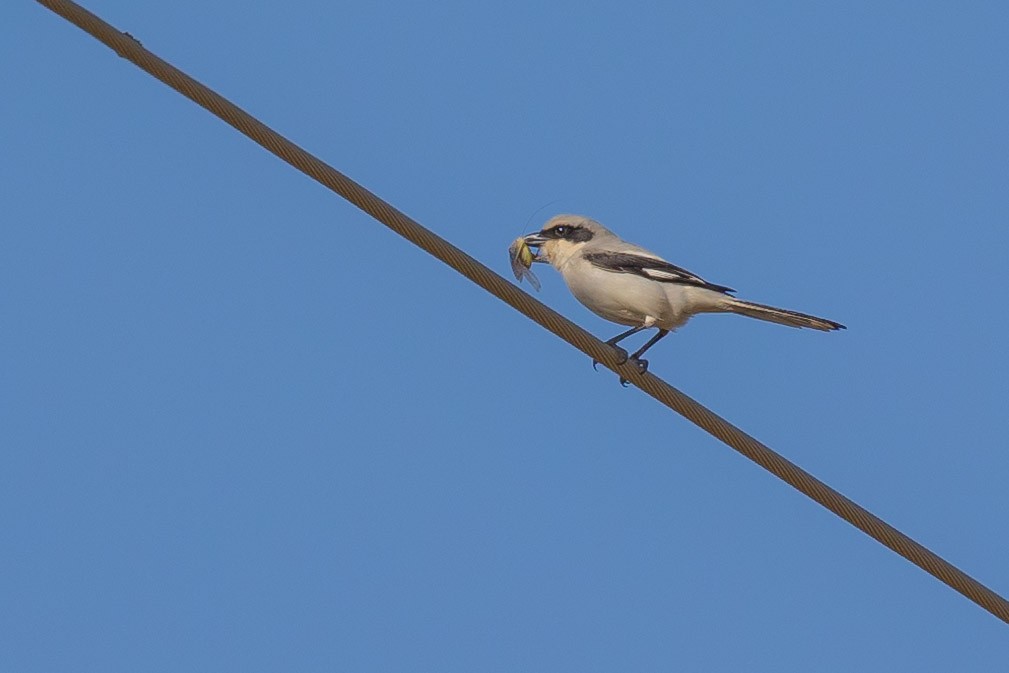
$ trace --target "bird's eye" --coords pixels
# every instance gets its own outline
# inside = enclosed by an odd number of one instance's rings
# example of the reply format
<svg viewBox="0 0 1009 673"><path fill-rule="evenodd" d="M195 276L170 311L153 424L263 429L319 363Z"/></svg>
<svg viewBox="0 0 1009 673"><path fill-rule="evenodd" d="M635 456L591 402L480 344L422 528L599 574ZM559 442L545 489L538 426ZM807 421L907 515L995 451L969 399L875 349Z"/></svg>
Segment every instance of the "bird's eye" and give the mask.
<svg viewBox="0 0 1009 673"><path fill-rule="evenodd" d="M560 237L564 237L569 231L569 227L564 225L553 228L556 235Z"/></svg>

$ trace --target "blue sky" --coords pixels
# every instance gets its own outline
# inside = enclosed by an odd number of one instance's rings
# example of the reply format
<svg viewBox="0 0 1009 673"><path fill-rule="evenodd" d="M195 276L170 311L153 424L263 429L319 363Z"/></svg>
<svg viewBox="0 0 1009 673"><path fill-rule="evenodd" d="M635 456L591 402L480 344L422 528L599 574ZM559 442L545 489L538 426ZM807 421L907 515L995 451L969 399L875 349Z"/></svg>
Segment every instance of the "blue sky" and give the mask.
<svg viewBox="0 0 1009 673"><path fill-rule="evenodd" d="M0 537L0 668L19 671L256 670L348 671L989 670L1005 662L1007 626L605 371L594 372L586 358L40 6L27 2L3 6L0 190ZM743 297L819 314L848 324L846 333L810 333L730 316L702 316L652 351L652 370L1004 595L1009 594L1009 436L1005 291L1009 283L1009 11L1003 3L611 3L225 3L92 0L87 7L505 275L507 244L559 211L583 213ZM620 330L581 308L550 269L542 269L542 300L605 339Z"/></svg>

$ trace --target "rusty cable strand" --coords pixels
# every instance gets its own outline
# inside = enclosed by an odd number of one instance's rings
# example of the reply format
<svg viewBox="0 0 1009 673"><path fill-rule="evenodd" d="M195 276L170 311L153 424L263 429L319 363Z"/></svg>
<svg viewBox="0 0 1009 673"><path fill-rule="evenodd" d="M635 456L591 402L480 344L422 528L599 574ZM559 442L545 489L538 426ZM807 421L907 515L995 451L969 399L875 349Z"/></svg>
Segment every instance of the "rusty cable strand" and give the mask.
<svg viewBox="0 0 1009 673"><path fill-rule="evenodd" d="M275 155L339 195L531 319L637 386L643 391L776 476L1009 624L1009 601L777 453L661 379L649 373L642 374L630 363L621 363L615 351L594 336L523 291L457 247L444 240L346 176L260 122L234 104L145 49L134 36L120 31L70 0L36 0L42 5L74 24L114 50L118 54L203 107Z"/></svg>

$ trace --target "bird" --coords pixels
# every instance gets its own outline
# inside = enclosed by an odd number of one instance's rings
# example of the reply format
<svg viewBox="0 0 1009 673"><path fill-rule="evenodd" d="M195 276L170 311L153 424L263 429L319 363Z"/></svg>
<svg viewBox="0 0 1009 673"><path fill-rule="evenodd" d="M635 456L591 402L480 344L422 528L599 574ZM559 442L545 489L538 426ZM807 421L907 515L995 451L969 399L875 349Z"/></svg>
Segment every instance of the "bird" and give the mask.
<svg viewBox="0 0 1009 673"><path fill-rule="evenodd" d="M829 331L847 329L844 325L834 321L795 311L749 301L732 296L735 290L727 286L711 283L641 247L624 240L595 220L582 215L562 214L550 218L539 231L524 235L521 240L533 250L532 262L547 263L559 272L574 297L592 312L605 319L630 328L605 342L618 350L622 362L627 361L627 353L616 344L637 333L652 328L658 330L644 345L628 357L642 374L648 370L648 361L641 357L658 342L698 313L732 313L792 327Z"/></svg>

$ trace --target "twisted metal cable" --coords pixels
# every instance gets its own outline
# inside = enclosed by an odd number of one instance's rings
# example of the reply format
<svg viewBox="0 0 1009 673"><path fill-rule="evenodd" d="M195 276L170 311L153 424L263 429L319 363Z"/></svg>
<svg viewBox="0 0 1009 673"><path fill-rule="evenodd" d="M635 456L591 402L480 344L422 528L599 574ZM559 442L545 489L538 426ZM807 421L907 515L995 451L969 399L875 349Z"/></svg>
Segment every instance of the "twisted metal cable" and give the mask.
<svg viewBox="0 0 1009 673"><path fill-rule="evenodd" d="M447 241L427 229L340 172L278 134L223 97L146 50L140 42L69 0L36 0L41 4L74 24L167 85L202 106L278 157L322 184L503 301L624 378L643 391L897 553L1009 624L1009 601L827 485L661 379L649 373L641 374L631 363L622 363L614 350Z"/></svg>

